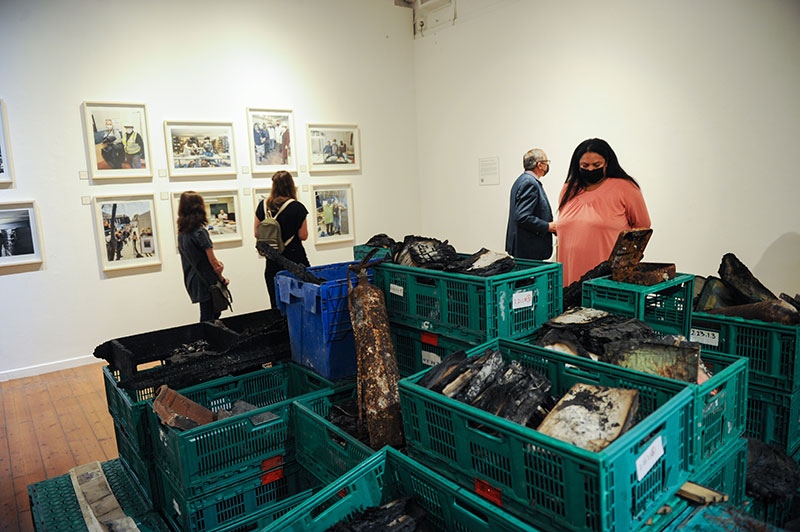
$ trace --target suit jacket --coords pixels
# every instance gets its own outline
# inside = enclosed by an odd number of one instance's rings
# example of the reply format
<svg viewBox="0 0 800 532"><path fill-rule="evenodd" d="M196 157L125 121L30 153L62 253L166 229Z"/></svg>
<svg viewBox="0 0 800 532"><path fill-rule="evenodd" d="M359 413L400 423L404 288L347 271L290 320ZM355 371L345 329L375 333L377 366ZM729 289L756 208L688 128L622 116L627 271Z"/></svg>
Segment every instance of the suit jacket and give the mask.
<svg viewBox="0 0 800 532"><path fill-rule="evenodd" d="M547 260L552 254L552 234L548 232L549 222L553 221L552 211L544 189L536 176L531 173L525 172L517 178L511 189L509 213L506 238L506 251L516 258L540 260Z"/></svg>

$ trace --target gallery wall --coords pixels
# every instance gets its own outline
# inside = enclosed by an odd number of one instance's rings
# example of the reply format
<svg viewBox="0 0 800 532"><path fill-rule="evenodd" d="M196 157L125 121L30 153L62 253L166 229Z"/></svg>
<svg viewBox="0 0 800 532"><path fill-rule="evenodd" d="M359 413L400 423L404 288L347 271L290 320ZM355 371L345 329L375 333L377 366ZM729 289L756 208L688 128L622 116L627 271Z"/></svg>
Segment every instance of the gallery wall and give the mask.
<svg viewBox="0 0 800 532"><path fill-rule="evenodd" d="M417 180L415 106L411 9L400 9L387 0L288 1L272 0L166 2L146 0L137 3L80 1L30 0L0 3L0 98L6 102L16 182L0 191L0 202L35 200L39 210L44 263L37 267L0 270L0 380L44 372L93 361L92 349L105 340L193 322L200 313L185 291L174 237L171 194L185 190L239 190L243 241L215 246L231 283L236 314L267 308L262 261L254 250L252 197L245 192L270 185L268 176L255 177L241 168L250 166L246 108L294 109L297 164L307 166L305 123L358 124L361 135L361 171L314 175L300 167L296 177L300 200L311 210L310 184L352 183L356 241L315 246L311 238L305 244L312 265L352 260L352 245L383 231L398 235L419 231L419 188ZM81 107L82 101L143 103L147 106L154 179L122 183L94 182L80 174L89 170ZM98 195L154 193L162 259L160 266L103 273L92 205L82 203ZM233 121L237 166L235 179L171 179L159 175L167 166L163 121ZM392 215L391 205L404 204L403 215Z"/></svg>
<svg viewBox="0 0 800 532"><path fill-rule="evenodd" d="M586 138L599 137L609 141L625 170L639 181L655 228L644 260L676 263L679 271L705 275L716 274L723 253L733 252L774 292L800 293L800 182L797 178L795 146L800 135L800 4L794 0L637 2L458 0L455 20L447 9L428 17L423 36L416 39L414 60L417 103L422 233L450 239L460 251L473 251L482 246L503 249L510 187L522 170L521 156L530 148L542 147L553 162L543 183L552 204L556 205L573 149ZM500 178L498 186L478 186L478 159L500 157Z"/></svg>

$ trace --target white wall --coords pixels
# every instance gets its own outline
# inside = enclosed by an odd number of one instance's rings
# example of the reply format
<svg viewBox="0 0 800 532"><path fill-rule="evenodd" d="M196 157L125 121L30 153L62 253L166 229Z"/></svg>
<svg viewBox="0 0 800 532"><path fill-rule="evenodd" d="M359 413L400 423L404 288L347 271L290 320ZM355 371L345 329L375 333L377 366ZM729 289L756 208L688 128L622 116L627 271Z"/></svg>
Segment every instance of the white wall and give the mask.
<svg viewBox="0 0 800 532"><path fill-rule="evenodd" d="M80 106L82 101L141 102L148 105L153 165L156 170L166 168L163 120L234 121L237 163L248 166L246 107L294 108L298 162L306 164L306 122L357 124L361 127L362 172L330 176L299 174L298 184L349 182L353 184L357 244L379 231L401 236L419 230L411 10L395 7L390 0L242 0L235 2L142 0L138 2L106 1L8 0L0 3L0 97L6 101L16 173L16 185L0 192L0 201L35 199L40 210L45 262L39 270L0 272L0 380L87 362L95 346L105 340L196 321L199 311L186 295L173 234L170 199L160 200L160 193L199 188L213 190L267 186L268 180L241 173L233 180L171 182L156 175L152 182L125 184L93 184L78 177L88 167ZM158 268L105 275L100 268L91 206L82 205L81 196L155 191L163 264ZM217 247L231 281L236 314L267 307L262 262L254 251L252 198L241 193L243 244ZM315 247L310 240L306 245L312 265L352 260L352 243ZM300 200L310 209L312 204L310 192L300 192ZM402 213L390 214L389 208L402 203Z"/></svg>
<svg viewBox="0 0 800 532"><path fill-rule="evenodd" d="M800 125L800 4L794 0L624 1L574 1L457 0L456 23L430 27L414 43L417 99L422 233L450 239L459 250L468 251L484 246L503 249L510 186L521 171L522 153L533 147L544 148L553 162L544 182L551 203L556 204L573 149L585 138L600 137L609 141L624 168L640 182L653 221L654 233L644 260L677 263L678 271L715 276L722 254L733 251L773 292L800 293L800 181L795 163ZM478 157L500 156L501 185L478 187Z"/></svg>

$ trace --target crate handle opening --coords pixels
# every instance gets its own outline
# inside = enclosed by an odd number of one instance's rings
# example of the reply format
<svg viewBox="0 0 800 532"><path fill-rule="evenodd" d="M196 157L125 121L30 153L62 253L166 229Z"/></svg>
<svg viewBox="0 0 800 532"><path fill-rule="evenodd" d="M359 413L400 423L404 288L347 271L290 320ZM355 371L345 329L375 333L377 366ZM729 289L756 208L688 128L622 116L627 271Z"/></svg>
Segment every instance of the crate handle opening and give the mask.
<svg viewBox="0 0 800 532"><path fill-rule="evenodd" d="M419 276L418 278L417 276L417 283L421 285L431 286L435 286L436 284L436 279L432 277L423 276Z"/></svg>
<svg viewBox="0 0 800 532"><path fill-rule="evenodd" d="M453 508L458 511L464 514L470 518L479 522L485 525L488 525L488 520L485 514L472 507L467 505L462 501L457 498L453 499Z"/></svg>
<svg viewBox="0 0 800 532"><path fill-rule="evenodd" d="M504 435L495 431L495 430L481 423L471 420L467 420L466 428L471 431L476 433L486 438L499 443L503 443L506 439Z"/></svg>

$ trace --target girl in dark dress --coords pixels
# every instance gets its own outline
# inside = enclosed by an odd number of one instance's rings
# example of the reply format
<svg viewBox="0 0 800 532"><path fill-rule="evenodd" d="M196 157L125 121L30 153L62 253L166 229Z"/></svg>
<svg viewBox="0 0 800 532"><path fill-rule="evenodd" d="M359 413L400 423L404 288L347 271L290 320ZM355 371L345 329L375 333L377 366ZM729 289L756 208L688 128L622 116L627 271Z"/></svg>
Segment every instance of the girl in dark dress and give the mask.
<svg viewBox="0 0 800 532"><path fill-rule="evenodd" d="M193 303L200 303L200 322L219 319L220 313L215 311L209 290L209 286L221 280L227 285L230 281L223 276L223 263L216 258L210 236L206 228L208 221L204 201L201 195L193 191L188 191L181 194L179 203L177 224L178 232L178 241L183 269L185 287Z"/></svg>
<svg viewBox="0 0 800 532"><path fill-rule="evenodd" d="M296 263L306 266L310 266L302 241L308 238L307 216L308 212L304 205L297 200L296 188L290 173L286 171L278 171L272 177L272 185L270 195L267 199L260 201L255 212L256 217L254 231L257 237L258 224L265 218L267 208L274 218L285 202L289 202L276 218L281 228L281 235L286 245L282 256ZM281 269L279 264L266 260L265 276L271 307L276 309L275 276Z"/></svg>

